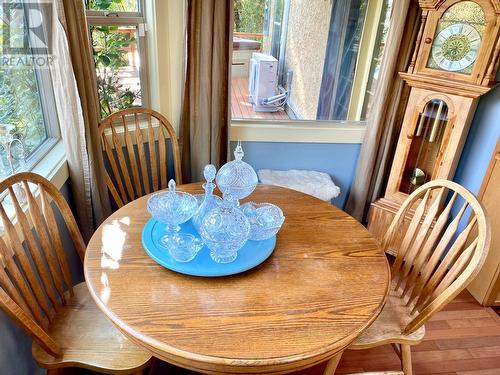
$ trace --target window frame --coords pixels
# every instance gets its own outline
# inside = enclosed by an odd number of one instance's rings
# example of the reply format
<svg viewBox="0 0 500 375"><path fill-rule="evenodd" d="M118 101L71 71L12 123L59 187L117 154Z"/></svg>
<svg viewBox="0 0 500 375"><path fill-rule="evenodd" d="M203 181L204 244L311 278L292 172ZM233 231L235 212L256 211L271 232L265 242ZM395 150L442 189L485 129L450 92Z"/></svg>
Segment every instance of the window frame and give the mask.
<svg viewBox="0 0 500 375"><path fill-rule="evenodd" d="M285 142L308 143L346 143L359 144L363 142L367 124L367 120L355 120L352 115L345 120L269 120L246 118L230 118L230 141L238 140L258 142ZM376 0L370 5L369 14L376 17L368 23L364 20L362 42L370 43L369 49L373 51L375 38L370 38L368 33L378 26L378 22L383 16L383 0ZM361 80L361 85L357 83L356 91L366 93L367 89L365 77L359 77L365 74L366 67L358 70L358 60L353 82ZM366 63L370 68L372 59Z"/></svg>
<svg viewBox="0 0 500 375"><path fill-rule="evenodd" d="M19 172L25 170L32 171L56 145L61 139L59 120L56 109L56 104L51 75L51 71L49 67L43 68L31 67L34 73L37 89L37 93L40 103L41 113L45 129L46 138L34 149L32 153L28 155L24 154L24 165L15 167L15 172ZM33 53L32 42L32 34L28 33L30 56L37 56ZM27 10L23 2L25 17ZM54 13L52 16L56 17L55 8L52 8ZM49 32L44 26L44 33ZM54 18L54 26L58 18ZM25 18L24 22L28 22Z"/></svg>
<svg viewBox="0 0 500 375"><path fill-rule="evenodd" d="M54 94L54 90L49 69L34 69L37 82L38 92L40 98L40 102L46 133L46 138L25 160L27 170L32 170L34 166L40 162L52 149L57 144L61 137L60 132L59 117L58 119L57 111L52 109L57 108Z"/></svg>
<svg viewBox="0 0 500 375"><path fill-rule="evenodd" d="M145 0L137 0L139 8L137 12L123 11L113 11L85 10L85 14L87 22L87 26L110 25L117 26L136 26L137 30L136 35L136 43L140 61L139 72L139 76L141 92L141 103L140 107L150 107L151 103L149 79L147 35L148 31L146 16L146 9ZM89 45L92 49L92 36L89 30ZM97 73L94 66L94 71L97 76Z"/></svg>

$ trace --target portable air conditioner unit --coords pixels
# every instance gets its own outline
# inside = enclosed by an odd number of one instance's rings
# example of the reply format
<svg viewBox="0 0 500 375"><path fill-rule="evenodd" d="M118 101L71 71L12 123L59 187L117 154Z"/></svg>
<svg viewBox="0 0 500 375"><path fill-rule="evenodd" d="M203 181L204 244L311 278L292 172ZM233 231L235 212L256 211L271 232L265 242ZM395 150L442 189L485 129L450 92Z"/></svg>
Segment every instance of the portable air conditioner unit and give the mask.
<svg viewBox="0 0 500 375"><path fill-rule="evenodd" d="M253 110L257 112L274 112L282 109L286 101L287 94L278 89L277 73L278 67L278 61L275 57L261 53L253 53L250 61L249 82L249 100L253 105Z"/></svg>

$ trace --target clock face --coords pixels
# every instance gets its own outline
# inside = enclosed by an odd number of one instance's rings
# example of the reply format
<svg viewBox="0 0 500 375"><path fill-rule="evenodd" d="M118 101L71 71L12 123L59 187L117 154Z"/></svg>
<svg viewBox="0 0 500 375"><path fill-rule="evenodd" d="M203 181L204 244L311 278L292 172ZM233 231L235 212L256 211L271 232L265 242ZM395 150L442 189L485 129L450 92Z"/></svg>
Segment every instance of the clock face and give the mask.
<svg viewBox="0 0 500 375"><path fill-rule="evenodd" d="M457 23L446 27L437 34L434 40L431 54L435 64L440 68L447 71L456 72L461 71L472 65L476 59L481 42L481 36L477 30L471 25L463 23Z"/></svg>

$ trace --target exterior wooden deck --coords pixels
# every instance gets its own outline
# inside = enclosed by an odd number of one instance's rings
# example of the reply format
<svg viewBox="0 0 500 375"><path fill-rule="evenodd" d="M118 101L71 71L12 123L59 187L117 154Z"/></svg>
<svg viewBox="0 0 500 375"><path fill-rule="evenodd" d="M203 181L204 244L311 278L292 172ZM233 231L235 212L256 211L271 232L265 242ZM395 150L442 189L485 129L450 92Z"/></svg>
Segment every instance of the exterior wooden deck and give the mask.
<svg viewBox="0 0 500 375"><path fill-rule="evenodd" d="M289 117L285 111L273 112L256 112L252 110L252 105L248 100L249 95L248 86L248 77L233 77L231 83L231 114L233 119L251 119L274 120L288 120Z"/></svg>

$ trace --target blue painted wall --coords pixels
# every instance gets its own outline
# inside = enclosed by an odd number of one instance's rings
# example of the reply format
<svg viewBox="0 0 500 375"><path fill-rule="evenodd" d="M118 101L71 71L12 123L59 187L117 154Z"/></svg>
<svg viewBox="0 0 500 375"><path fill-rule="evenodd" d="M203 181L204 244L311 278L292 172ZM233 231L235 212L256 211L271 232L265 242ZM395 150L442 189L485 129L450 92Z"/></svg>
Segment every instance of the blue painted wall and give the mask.
<svg viewBox="0 0 500 375"><path fill-rule="evenodd" d="M327 173L331 176L335 184L340 187L341 191L340 195L331 202L338 207L343 208L346 202L348 195L354 176L356 163L360 149L360 144L332 144L310 143L285 143L263 142L243 142L243 147L245 154L244 160L253 166L254 170L265 169L285 170L294 169L314 170ZM234 149L236 143L232 142L230 147Z"/></svg>
<svg viewBox="0 0 500 375"><path fill-rule="evenodd" d="M458 183L466 187L477 195L495 146L500 135L500 87L496 87L480 99L475 115L472 122L470 131L460 159L454 179ZM497 74L497 80L500 80L500 74Z"/></svg>

